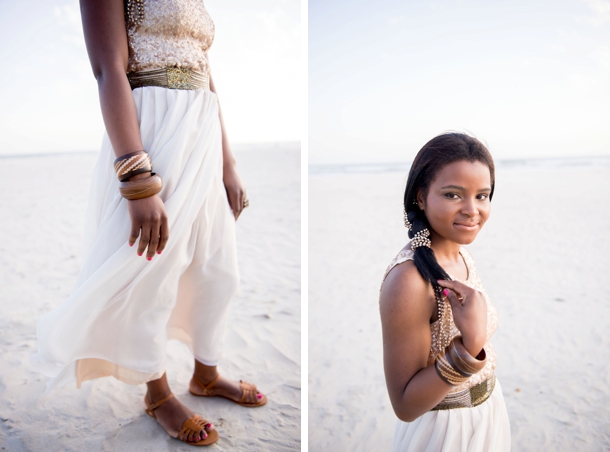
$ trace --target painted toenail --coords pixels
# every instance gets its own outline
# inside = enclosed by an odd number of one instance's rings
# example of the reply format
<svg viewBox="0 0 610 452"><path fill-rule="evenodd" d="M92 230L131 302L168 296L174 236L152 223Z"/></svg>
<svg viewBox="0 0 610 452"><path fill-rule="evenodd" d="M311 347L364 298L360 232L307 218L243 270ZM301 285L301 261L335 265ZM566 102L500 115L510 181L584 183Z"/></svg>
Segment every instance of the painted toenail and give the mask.
<svg viewBox="0 0 610 452"><path fill-rule="evenodd" d="M210 428L214 427L213 426L213 424L211 423L209 423L205 425L205 427Z"/></svg>
<svg viewBox="0 0 610 452"><path fill-rule="evenodd" d="M262 395L261 394L257 394L257 398L260 399L262 398Z"/></svg>

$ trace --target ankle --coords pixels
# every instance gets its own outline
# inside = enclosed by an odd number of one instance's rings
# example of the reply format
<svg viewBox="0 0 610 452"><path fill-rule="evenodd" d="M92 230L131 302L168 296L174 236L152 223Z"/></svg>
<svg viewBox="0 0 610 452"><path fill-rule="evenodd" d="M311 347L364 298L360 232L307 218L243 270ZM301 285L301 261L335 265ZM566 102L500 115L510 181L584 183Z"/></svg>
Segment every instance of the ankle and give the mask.
<svg viewBox="0 0 610 452"><path fill-rule="evenodd" d="M209 384L220 376L216 366L208 366L201 363L195 360L194 374L193 375L199 382L205 385Z"/></svg>
<svg viewBox="0 0 610 452"><path fill-rule="evenodd" d="M155 404L166 398L171 395L171 390L162 391L158 390L151 390L151 388L148 388L147 394L148 400L151 404Z"/></svg>
<svg viewBox="0 0 610 452"><path fill-rule="evenodd" d="M159 379L151 381L147 383L147 393L150 403L156 403L161 400L167 397L171 394L171 390L168 383L167 378L165 372Z"/></svg>
<svg viewBox="0 0 610 452"><path fill-rule="evenodd" d="M217 371L215 374L203 374L195 372L193 376L197 381L205 386L206 386L216 379L219 375Z"/></svg>

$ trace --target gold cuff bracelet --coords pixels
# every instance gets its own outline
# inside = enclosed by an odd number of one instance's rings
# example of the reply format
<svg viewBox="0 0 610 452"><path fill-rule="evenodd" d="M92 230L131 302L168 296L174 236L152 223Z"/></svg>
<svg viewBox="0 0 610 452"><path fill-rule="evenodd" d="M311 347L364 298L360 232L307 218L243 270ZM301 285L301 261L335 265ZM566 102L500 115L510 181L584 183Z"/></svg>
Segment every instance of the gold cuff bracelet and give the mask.
<svg viewBox="0 0 610 452"><path fill-rule="evenodd" d="M152 196L158 194L161 190L163 186L163 183L160 177L154 173L151 173L151 177L139 180L120 182L119 188L121 195L128 200L136 200Z"/></svg>

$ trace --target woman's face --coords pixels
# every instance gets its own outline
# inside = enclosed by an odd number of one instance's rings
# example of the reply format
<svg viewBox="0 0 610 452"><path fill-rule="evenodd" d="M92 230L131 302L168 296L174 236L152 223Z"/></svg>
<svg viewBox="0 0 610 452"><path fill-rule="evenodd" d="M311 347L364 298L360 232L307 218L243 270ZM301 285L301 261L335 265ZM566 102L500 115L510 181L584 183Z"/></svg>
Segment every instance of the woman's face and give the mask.
<svg viewBox="0 0 610 452"><path fill-rule="evenodd" d="M431 233L433 238L435 234L459 244L470 244L474 240L489 216L491 208L489 196L491 189L491 182L489 166L481 162L458 161L446 165L439 171L429 187L425 199L420 191L418 195L418 205L424 212L432 229Z"/></svg>

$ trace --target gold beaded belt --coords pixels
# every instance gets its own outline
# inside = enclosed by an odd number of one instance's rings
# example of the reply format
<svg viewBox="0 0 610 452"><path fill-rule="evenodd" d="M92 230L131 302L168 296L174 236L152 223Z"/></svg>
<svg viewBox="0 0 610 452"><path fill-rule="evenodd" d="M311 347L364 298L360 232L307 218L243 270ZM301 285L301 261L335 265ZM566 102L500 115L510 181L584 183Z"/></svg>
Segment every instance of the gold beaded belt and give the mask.
<svg viewBox="0 0 610 452"><path fill-rule="evenodd" d="M127 74L132 90L136 88L147 86L154 86L163 87L171 89L190 90L199 89L209 89L209 75L194 70L178 68L163 68L153 70L137 72L132 72Z"/></svg>
<svg viewBox="0 0 610 452"><path fill-rule="evenodd" d="M492 375L490 378L468 389L448 395L436 406L431 410L444 410L458 408L470 408L478 406L487 400L491 395L495 386L495 375Z"/></svg>

